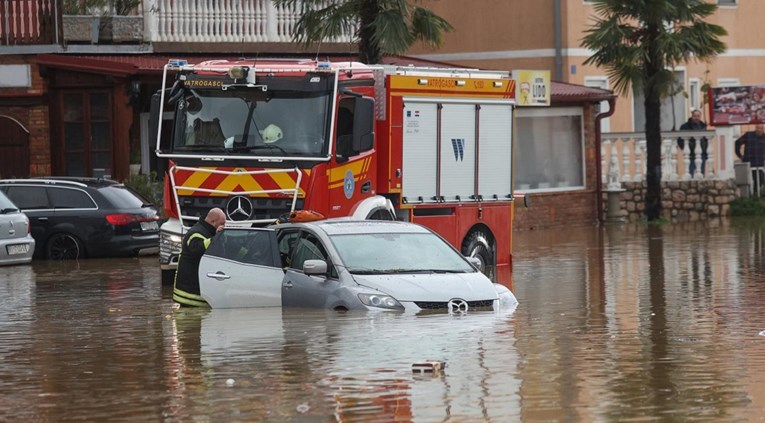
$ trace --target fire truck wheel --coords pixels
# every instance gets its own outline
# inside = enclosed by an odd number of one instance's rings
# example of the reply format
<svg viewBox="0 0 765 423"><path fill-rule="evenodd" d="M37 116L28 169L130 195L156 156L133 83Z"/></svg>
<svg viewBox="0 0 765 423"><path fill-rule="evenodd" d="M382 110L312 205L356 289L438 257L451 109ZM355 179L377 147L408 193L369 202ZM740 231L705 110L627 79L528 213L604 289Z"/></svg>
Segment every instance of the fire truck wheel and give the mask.
<svg viewBox="0 0 765 423"><path fill-rule="evenodd" d="M171 269L163 269L161 272L161 279L162 285L172 285L174 284L175 274L175 270Z"/></svg>
<svg viewBox="0 0 765 423"><path fill-rule="evenodd" d="M490 278L492 279L495 265L493 253L489 242L490 238L483 230L472 230L462 243L462 254L468 257L475 257L479 259L481 263L479 269Z"/></svg>

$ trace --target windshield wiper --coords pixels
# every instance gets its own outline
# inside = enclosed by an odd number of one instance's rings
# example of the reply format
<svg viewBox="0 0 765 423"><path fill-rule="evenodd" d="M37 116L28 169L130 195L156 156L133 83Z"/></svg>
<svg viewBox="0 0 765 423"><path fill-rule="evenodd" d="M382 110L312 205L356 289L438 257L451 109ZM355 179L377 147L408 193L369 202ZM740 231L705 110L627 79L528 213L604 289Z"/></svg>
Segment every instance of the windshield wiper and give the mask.
<svg viewBox="0 0 765 423"><path fill-rule="evenodd" d="M280 152L284 155L290 155L284 149L279 146L275 145L267 144L262 145L246 146L238 147L234 147L232 150L236 152L240 152L244 151L248 152L258 150L265 149L272 150L276 150Z"/></svg>
<svg viewBox="0 0 765 423"><path fill-rule="evenodd" d="M221 152L225 152L226 148L224 146L208 145L201 144L197 145L189 145L176 147L175 150L176 152L181 151L206 151Z"/></svg>
<svg viewBox="0 0 765 423"><path fill-rule="evenodd" d="M0 214L6 214L11 213L18 212L18 209L16 208L4 208L0 210Z"/></svg>
<svg viewBox="0 0 765 423"><path fill-rule="evenodd" d="M350 273L354 274L371 275L393 274L402 273L406 273L409 271L406 269L348 269Z"/></svg>
<svg viewBox="0 0 765 423"><path fill-rule="evenodd" d="M456 269L423 269L416 271L419 273L464 273L468 272L466 270Z"/></svg>
<svg viewBox="0 0 765 423"><path fill-rule="evenodd" d="M349 269L350 273L355 274L419 274L442 273L465 273L461 270L439 269L412 269L398 268L396 269Z"/></svg>

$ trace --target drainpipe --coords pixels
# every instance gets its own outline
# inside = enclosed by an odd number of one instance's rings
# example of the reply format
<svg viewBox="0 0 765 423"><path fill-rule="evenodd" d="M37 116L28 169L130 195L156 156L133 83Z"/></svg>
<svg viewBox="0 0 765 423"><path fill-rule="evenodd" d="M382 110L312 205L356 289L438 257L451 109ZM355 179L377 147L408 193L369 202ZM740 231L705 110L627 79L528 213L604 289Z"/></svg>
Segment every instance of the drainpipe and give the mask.
<svg viewBox="0 0 765 423"><path fill-rule="evenodd" d="M602 163L601 130L601 120L609 117L613 115L615 111L615 105L616 99L613 97L608 100L609 107L609 111L604 113L599 113L595 118L596 165L597 183L596 193L597 203L597 208L598 224L604 224L603 209L603 200L602 196L603 192L602 173Z"/></svg>
<svg viewBox="0 0 765 423"><path fill-rule="evenodd" d="M561 4L561 0L554 0L553 6L554 18L554 44L555 51L554 76L553 80L558 81L562 81L563 74L562 51L562 35Z"/></svg>

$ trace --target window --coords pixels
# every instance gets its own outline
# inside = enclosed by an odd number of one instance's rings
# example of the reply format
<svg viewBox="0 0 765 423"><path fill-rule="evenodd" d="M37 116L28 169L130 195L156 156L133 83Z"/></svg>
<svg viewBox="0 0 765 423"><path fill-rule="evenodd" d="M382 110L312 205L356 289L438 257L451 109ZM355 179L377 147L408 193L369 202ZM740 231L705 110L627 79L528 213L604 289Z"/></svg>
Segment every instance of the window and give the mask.
<svg viewBox="0 0 765 423"><path fill-rule="evenodd" d="M698 78L690 78L688 85L688 95L690 110L700 109L701 105L700 101L701 95L700 91L701 83Z"/></svg>
<svg viewBox="0 0 765 423"><path fill-rule="evenodd" d="M519 109L516 118L517 133L516 152L519 159L516 163L515 188L523 191L546 190L569 190L573 188L580 189L584 187L584 166L583 157L584 145L582 125L582 108L569 107L565 108L533 109Z"/></svg>
<svg viewBox="0 0 765 423"><path fill-rule="evenodd" d="M269 230L227 229L216 236L206 252L207 255L229 259L242 263L256 265L272 267L280 267L274 251L273 232Z"/></svg>
<svg viewBox="0 0 765 423"><path fill-rule="evenodd" d="M140 208L150 202L144 198L144 197L127 186L121 185L115 185L101 188L97 191L106 198L113 207L118 208Z"/></svg>
<svg viewBox="0 0 765 423"><path fill-rule="evenodd" d="M63 146L63 154L62 161L64 166L63 173L68 176L99 176L110 177L113 166L112 154L111 113L111 97L108 92L95 91L91 92L69 92L62 95Z"/></svg>
<svg viewBox="0 0 765 423"><path fill-rule="evenodd" d="M305 233L304 236L299 239L292 256L292 261L290 267L297 270L302 270L304 262L308 260L322 260L327 261L327 255L323 247L318 239L314 235Z"/></svg>
<svg viewBox="0 0 765 423"><path fill-rule="evenodd" d="M23 210L31 210L48 209L50 208L46 191L44 187L16 186L7 187L6 195L16 204L16 206Z"/></svg>
<svg viewBox="0 0 765 423"><path fill-rule="evenodd" d="M470 273L475 271L466 260L439 237L431 233L387 233L340 234L332 236L332 241L343 263L351 273L362 274L375 274L419 272Z"/></svg>
<svg viewBox="0 0 765 423"><path fill-rule="evenodd" d="M737 4L737 0L718 0L717 3L718 5L723 6L736 6Z"/></svg>
<svg viewBox="0 0 765 423"><path fill-rule="evenodd" d="M339 107L337 113L336 140L337 144L336 151L337 155L341 158L346 158L358 153L353 151L352 145L353 133L353 113L355 102L355 98L344 98L339 101Z"/></svg>
<svg viewBox="0 0 765 423"><path fill-rule="evenodd" d="M48 187L48 192L52 206L57 209L93 209L97 208L96 205L90 196L86 193L78 189Z"/></svg>
<svg viewBox="0 0 765 423"><path fill-rule="evenodd" d="M299 231L288 231L290 232L282 231L279 236L279 252L282 263L282 267L286 268L290 267L291 259L293 251L299 237Z"/></svg>
<svg viewBox="0 0 765 423"><path fill-rule="evenodd" d="M685 83L685 69L675 69L675 81L671 88L672 94L663 99L661 105L661 130L666 131L677 130L681 124L687 120L689 111L686 108L686 100L684 91ZM644 130L646 121L645 114L644 96L642 91L633 90L633 96L634 130L639 132Z"/></svg>

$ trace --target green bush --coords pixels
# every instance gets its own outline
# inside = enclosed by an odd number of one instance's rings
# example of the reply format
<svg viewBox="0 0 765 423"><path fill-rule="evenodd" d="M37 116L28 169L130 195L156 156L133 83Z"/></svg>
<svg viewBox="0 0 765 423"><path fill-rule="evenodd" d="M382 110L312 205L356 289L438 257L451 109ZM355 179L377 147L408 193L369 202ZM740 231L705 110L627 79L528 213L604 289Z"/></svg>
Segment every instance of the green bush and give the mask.
<svg viewBox="0 0 765 423"><path fill-rule="evenodd" d="M765 215L765 202L760 198L743 198L742 197L734 199L730 204L731 216L761 216Z"/></svg>
<svg viewBox="0 0 765 423"><path fill-rule="evenodd" d="M161 211L163 210L163 183L157 179L157 172L152 172L147 175L145 174L131 175L122 182L140 194L148 200Z"/></svg>

